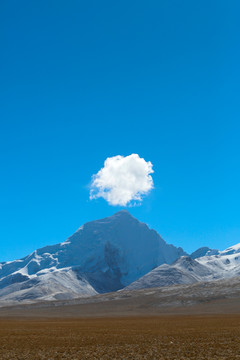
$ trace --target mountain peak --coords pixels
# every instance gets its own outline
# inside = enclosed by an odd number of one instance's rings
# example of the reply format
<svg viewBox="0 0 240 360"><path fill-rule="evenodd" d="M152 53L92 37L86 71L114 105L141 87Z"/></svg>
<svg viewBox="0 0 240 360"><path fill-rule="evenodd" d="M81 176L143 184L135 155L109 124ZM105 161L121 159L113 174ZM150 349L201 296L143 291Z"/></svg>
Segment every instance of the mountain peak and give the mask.
<svg viewBox="0 0 240 360"><path fill-rule="evenodd" d="M111 219L122 221L129 221L134 220L138 222L139 222L138 219L137 219L133 216L132 215L130 212L124 209L122 210L121 210L115 213L111 216L110 215L109 220Z"/></svg>
<svg viewBox="0 0 240 360"><path fill-rule="evenodd" d="M190 256L192 259L195 259L205 256L218 255L219 254L219 250L215 249L211 249L208 247L202 247L193 252Z"/></svg>
<svg viewBox="0 0 240 360"><path fill-rule="evenodd" d="M122 210L121 210L115 213L113 216L131 216L132 218L132 216L129 212L129 211L124 209Z"/></svg>

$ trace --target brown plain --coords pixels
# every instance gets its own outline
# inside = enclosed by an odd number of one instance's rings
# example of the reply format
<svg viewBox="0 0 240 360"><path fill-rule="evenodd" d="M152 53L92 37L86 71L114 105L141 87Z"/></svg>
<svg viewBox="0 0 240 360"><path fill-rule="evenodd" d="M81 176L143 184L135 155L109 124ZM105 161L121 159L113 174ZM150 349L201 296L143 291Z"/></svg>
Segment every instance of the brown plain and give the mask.
<svg viewBox="0 0 240 360"><path fill-rule="evenodd" d="M226 315L163 315L151 316L88 318L83 319L63 318L9 318L1 317L0 322L0 360L31 359L38 360L67 359L71 360L78 359L107 359L111 360L118 359L157 359L172 360L205 359L212 360L216 359L233 360L240 359L240 315L230 314Z"/></svg>

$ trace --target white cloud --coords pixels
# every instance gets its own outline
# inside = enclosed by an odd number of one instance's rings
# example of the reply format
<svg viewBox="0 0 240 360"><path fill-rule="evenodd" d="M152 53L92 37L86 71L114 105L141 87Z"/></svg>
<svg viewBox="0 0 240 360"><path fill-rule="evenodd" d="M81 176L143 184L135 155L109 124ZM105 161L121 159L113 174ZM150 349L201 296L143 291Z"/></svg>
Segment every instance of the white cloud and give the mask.
<svg viewBox="0 0 240 360"><path fill-rule="evenodd" d="M108 158L104 161L104 167L100 169L96 175L93 175L90 193L90 199L103 198L111 205L116 205L125 206L132 201L142 201L142 196L147 194L153 187L153 182L152 177L150 174L154 172L152 168L152 162L147 162L137 154L132 154L125 157L120 155Z"/></svg>

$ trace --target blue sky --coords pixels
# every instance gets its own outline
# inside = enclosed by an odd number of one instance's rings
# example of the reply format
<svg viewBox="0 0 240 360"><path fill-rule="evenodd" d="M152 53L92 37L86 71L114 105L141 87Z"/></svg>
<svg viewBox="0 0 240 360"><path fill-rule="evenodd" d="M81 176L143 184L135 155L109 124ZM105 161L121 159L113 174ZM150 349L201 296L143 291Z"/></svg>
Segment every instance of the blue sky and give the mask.
<svg viewBox="0 0 240 360"><path fill-rule="evenodd" d="M119 2L107 1L3 1L0 5L0 79L0 262L21 257L39 247L63 241L85 222L110 215L123 208L109 205L104 199L89 200L89 186L92 175L97 173L108 156L137 154L153 164L154 188L140 206L128 208L132 214L159 232L167 242L180 246L190 252L203 245L223 249L240 241L240 220L239 215L240 193L240 147L239 143L240 123L239 95L240 91L239 1L124 1Z"/></svg>

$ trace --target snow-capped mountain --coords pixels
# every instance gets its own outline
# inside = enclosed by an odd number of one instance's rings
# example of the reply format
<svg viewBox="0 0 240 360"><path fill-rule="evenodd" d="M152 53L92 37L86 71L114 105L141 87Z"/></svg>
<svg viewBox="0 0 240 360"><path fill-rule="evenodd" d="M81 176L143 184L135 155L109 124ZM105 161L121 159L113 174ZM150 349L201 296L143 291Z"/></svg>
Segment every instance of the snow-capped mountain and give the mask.
<svg viewBox="0 0 240 360"><path fill-rule="evenodd" d="M156 287L168 286L176 284L191 284L196 282L209 281L220 279L234 278L240 275L240 244L230 247L223 251L213 250L206 248L200 248L190 256L183 256L173 263L169 265L168 264L164 264L154 269L128 286L127 289L131 290ZM201 256L202 253L207 255Z"/></svg>
<svg viewBox="0 0 240 360"><path fill-rule="evenodd" d="M115 291L128 285L158 266L165 263L170 264L186 253L182 249L166 243L156 231L149 229L147 225L132 217L127 211L123 210L110 217L84 224L71 236L64 242L56 245L44 247L21 259L0 264L0 301L18 301L40 299L48 300L70 298L93 295L99 293Z"/></svg>
<svg viewBox="0 0 240 360"><path fill-rule="evenodd" d="M127 211L123 210L110 217L84 224L71 236L65 242L39 249L24 258L9 262L0 263L0 302L6 304L21 302L40 300L72 299L78 297L87 297L101 293L112 292L125 288L129 290L153 287L160 287L178 284L189 284L236 277L240 275L240 244L230 247L223 251L204 247L197 250L189 256L182 249L166 243L156 231L149 229L147 225L132 217Z"/></svg>

